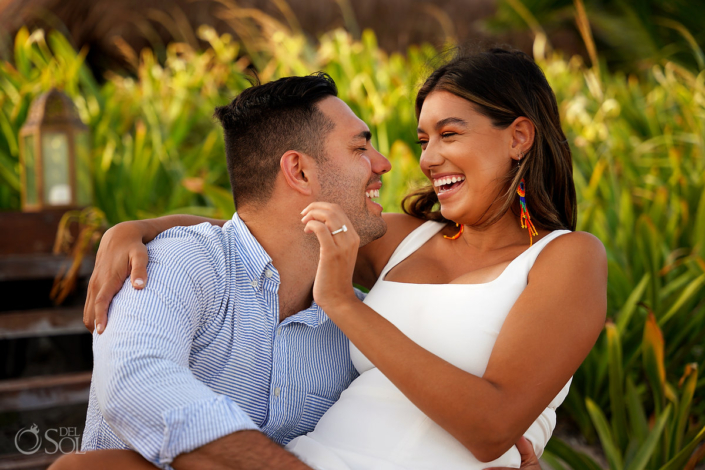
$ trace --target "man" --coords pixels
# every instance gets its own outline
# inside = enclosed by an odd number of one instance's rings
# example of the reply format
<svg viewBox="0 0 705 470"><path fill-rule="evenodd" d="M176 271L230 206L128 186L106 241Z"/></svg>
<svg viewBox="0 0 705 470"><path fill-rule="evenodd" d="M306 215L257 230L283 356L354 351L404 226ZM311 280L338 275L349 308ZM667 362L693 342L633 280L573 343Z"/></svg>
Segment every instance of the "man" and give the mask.
<svg viewBox="0 0 705 470"><path fill-rule="evenodd" d="M380 206L369 201L366 195L379 188L381 175L390 170L389 161L370 146L370 129L337 96L335 83L321 72L307 77L290 77L243 91L231 104L215 110L224 130L228 169L238 212L222 229L208 224L170 229L150 243L149 285L140 291L124 286L111 305L111 327L94 339L95 366L82 450L132 448L155 466L181 468L303 469L308 467L280 447L297 436L312 430L320 417L357 375L349 358L348 340L311 299L319 249L315 236L304 233L299 212L313 201L321 200L340 204L354 225L363 245L383 235L386 229ZM57 468L72 468L71 457L57 462ZM73 465L86 465L86 457L78 456Z"/></svg>

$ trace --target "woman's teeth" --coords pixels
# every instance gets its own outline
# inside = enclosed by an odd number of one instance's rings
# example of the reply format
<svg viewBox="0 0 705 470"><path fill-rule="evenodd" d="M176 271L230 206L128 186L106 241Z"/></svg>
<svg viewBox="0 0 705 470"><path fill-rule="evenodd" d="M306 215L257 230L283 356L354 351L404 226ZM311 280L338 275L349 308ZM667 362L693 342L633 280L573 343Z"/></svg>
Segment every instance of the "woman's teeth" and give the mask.
<svg viewBox="0 0 705 470"><path fill-rule="evenodd" d="M452 188L454 184L459 183L465 180L465 177L461 175L456 175L434 179L433 182L435 187L438 188L438 194L448 191Z"/></svg>
<svg viewBox="0 0 705 470"><path fill-rule="evenodd" d="M380 193L379 189L374 189L376 190L369 190L366 192L366 196L371 199L374 198L379 198L379 193Z"/></svg>

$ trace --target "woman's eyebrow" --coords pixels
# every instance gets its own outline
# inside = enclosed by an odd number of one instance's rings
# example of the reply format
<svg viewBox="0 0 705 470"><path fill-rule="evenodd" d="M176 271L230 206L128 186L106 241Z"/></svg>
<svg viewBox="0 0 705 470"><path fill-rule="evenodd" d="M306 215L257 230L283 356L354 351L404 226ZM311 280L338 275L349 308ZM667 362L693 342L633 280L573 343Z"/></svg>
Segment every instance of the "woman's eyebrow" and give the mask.
<svg viewBox="0 0 705 470"><path fill-rule="evenodd" d="M454 117L450 117L441 120L436 123L435 128L436 131L440 130L443 127L447 125L452 124L458 125L464 127L468 126L468 122L460 118Z"/></svg>
<svg viewBox="0 0 705 470"><path fill-rule="evenodd" d="M454 124L466 128L468 127L468 122L463 119L455 117L450 117L441 120L437 122L435 126L435 130L438 131L445 125ZM427 133L420 127L417 128L417 133Z"/></svg>

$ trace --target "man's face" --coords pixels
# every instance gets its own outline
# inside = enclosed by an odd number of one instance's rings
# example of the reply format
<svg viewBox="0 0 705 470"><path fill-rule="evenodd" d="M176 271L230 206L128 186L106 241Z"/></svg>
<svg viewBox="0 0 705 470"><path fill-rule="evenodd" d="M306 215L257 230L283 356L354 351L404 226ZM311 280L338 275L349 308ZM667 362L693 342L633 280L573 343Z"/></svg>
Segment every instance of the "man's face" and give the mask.
<svg viewBox="0 0 705 470"><path fill-rule="evenodd" d="M323 151L328 160L319 166L320 191L317 200L339 204L353 224L360 237L361 246L381 237L386 231L386 224L381 216L382 206L372 198L378 198L381 185L381 175L391 169L391 163L371 146L371 134L368 127L343 101L336 97L328 97L318 103L318 107L336 126L327 136Z"/></svg>

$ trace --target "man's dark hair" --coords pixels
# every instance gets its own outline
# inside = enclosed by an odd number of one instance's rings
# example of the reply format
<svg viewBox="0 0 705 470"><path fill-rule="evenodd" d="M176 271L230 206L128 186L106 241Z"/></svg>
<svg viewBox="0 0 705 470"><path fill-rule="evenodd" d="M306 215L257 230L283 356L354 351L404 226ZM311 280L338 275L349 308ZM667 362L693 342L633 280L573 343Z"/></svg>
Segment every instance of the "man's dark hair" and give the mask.
<svg viewBox="0 0 705 470"><path fill-rule="evenodd" d="M236 207L246 203L265 204L271 196L280 166L280 158L286 151L293 150L303 152L320 162L325 161L324 146L326 136L335 126L318 108L316 103L329 96L337 96L337 88L332 78L322 71L308 76L287 77L262 85L256 84L240 93L230 104L215 109L215 116L223 126L227 165Z"/></svg>

